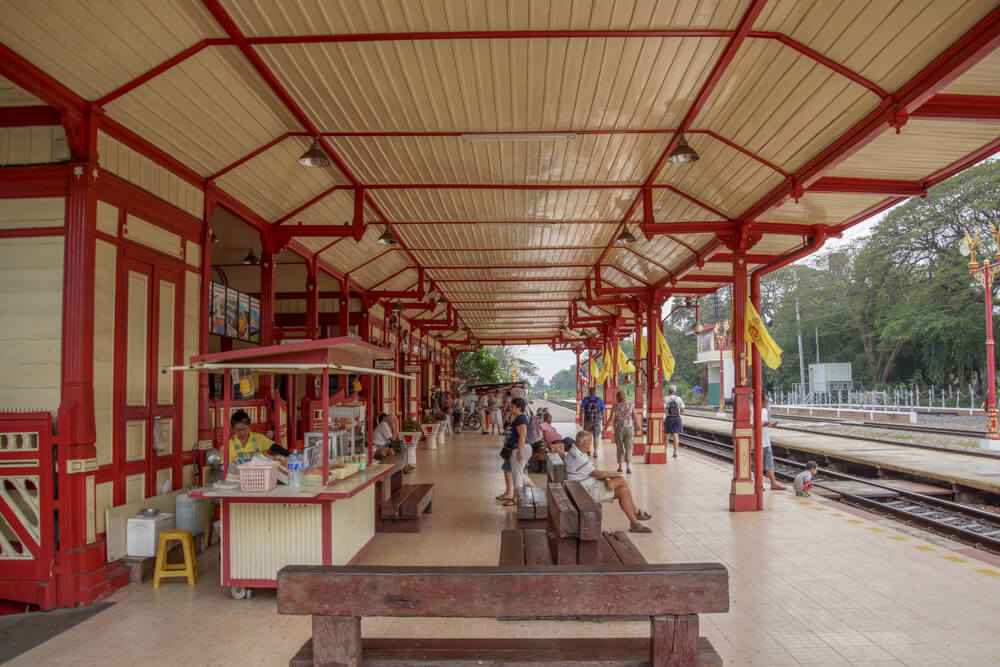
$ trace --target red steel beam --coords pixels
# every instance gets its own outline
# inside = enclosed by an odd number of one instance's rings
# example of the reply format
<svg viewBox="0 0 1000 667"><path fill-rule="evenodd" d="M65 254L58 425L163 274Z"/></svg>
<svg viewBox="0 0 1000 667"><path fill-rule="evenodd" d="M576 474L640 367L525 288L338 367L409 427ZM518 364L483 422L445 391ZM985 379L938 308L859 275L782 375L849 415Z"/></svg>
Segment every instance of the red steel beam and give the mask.
<svg viewBox="0 0 1000 667"><path fill-rule="evenodd" d="M759 219L794 195L796 188L808 188L827 171L852 155L871 140L891 127L900 127L913 111L924 105L938 91L1000 46L1000 7L996 7L965 34L913 77L890 98L885 99L871 112L791 176L763 197L740 217L741 222Z"/></svg>
<svg viewBox="0 0 1000 667"><path fill-rule="evenodd" d="M149 81L209 46L220 44L231 44L231 40L219 39L204 39L150 69L111 92L97 99L96 104L102 107Z"/></svg>
<svg viewBox="0 0 1000 667"><path fill-rule="evenodd" d="M214 180L234 169L288 138L292 134L286 132L248 154L231 163L208 177L208 180Z"/></svg>
<svg viewBox="0 0 1000 667"><path fill-rule="evenodd" d="M758 264L766 264L780 260L784 255L764 254L748 254L742 255L747 263ZM706 260L707 262L720 263L732 263L736 261L737 257L731 253L720 253L715 254L710 258Z"/></svg>
<svg viewBox="0 0 1000 667"><path fill-rule="evenodd" d="M927 195L924 183L913 181L886 179L875 179L840 177L822 177L808 187L807 192L816 193L874 194L878 195L917 196L922 197Z"/></svg>
<svg viewBox="0 0 1000 667"><path fill-rule="evenodd" d="M49 106L23 106L19 107L0 107L0 127L50 126L61 124L61 118L58 110Z"/></svg>
<svg viewBox="0 0 1000 667"><path fill-rule="evenodd" d="M61 113L83 113L89 104L83 98L2 43L0 43L0 74L22 89L38 98Z"/></svg>
<svg viewBox="0 0 1000 667"><path fill-rule="evenodd" d="M701 274L703 275L690 275L679 279L678 282L691 282L714 283L733 283L733 276L719 275Z"/></svg>
<svg viewBox="0 0 1000 667"><path fill-rule="evenodd" d="M932 97L910 114L910 118L941 120L970 121L1000 121L1000 96L977 95L937 94Z"/></svg>

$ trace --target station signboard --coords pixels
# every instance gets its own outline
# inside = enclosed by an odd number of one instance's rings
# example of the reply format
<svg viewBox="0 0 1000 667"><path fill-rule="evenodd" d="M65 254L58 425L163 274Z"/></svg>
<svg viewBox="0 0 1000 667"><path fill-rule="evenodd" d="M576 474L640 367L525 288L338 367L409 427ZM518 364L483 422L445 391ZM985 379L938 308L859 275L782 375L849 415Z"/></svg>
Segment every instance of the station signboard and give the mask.
<svg viewBox="0 0 1000 667"><path fill-rule="evenodd" d="M395 370L395 360L391 359L377 359L373 361L374 365L374 369L381 370Z"/></svg>
<svg viewBox="0 0 1000 667"><path fill-rule="evenodd" d="M406 364L404 367L404 374L413 374L420 373L422 369L420 364Z"/></svg>

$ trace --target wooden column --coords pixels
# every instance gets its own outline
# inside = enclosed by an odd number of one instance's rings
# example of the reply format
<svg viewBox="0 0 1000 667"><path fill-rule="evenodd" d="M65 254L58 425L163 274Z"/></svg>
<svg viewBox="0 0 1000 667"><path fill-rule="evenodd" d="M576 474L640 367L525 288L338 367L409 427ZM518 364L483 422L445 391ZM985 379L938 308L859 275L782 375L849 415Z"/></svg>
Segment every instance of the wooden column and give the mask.
<svg viewBox="0 0 1000 667"><path fill-rule="evenodd" d="M209 348L210 305L211 301L211 251L213 230L212 220L217 202L214 188L209 186L205 190L203 215L204 223L202 242L201 273L201 316L199 324L199 355L208 354ZM209 413L210 375L206 373L198 373L198 440L213 440L214 430L209 419Z"/></svg>
<svg viewBox="0 0 1000 667"><path fill-rule="evenodd" d="M733 416L732 439L734 447L734 466L729 505L731 511L750 511L758 509L753 481L750 475L750 462L751 440L753 429L750 423L752 392L748 385L746 374L746 349L744 332L745 312L745 303L747 299L747 274L746 263L741 253L734 259L732 296L733 310L732 335L732 349L734 365Z"/></svg>
<svg viewBox="0 0 1000 667"><path fill-rule="evenodd" d="M318 339L320 330L319 321L319 303L318 270L317 262L314 258L306 263L307 270L306 289L306 337L313 340Z"/></svg>
<svg viewBox="0 0 1000 667"><path fill-rule="evenodd" d="M663 430L664 426L663 393L660 363L656 345L656 333L661 324L661 306L658 298L654 298L648 307L647 312L646 332L648 353L647 360L649 372L646 385L648 404L646 450L646 463L666 463L667 459Z"/></svg>
<svg viewBox="0 0 1000 667"><path fill-rule="evenodd" d="M260 346L274 345L275 335L275 263L274 258L276 251L267 234L261 234L262 249L260 267ZM259 393L262 398L271 399L273 387L273 376L267 375L260 377L260 388Z"/></svg>

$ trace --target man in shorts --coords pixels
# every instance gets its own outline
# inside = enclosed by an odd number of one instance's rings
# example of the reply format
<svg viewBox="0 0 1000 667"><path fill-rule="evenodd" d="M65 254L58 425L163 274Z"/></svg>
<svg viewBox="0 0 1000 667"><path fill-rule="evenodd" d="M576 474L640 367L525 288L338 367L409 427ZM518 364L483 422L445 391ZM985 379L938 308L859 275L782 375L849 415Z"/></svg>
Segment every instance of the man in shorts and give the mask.
<svg viewBox="0 0 1000 667"><path fill-rule="evenodd" d="M602 399L597 396L597 390L596 386L590 386L588 394L581 403L581 408L583 415L583 430L592 434L593 438L593 458L597 459L602 429L603 416L605 409L605 405Z"/></svg>
<svg viewBox="0 0 1000 667"><path fill-rule="evenodd" d="M771 490L785 490L784 486L776 482L774 470L774 460L768 426L777 426L778 422L770 420L769 411L769 396L763 395L762 406L760 413L762 438L762 455L763 463L762 467L770 482L770 486Z"/></svg>
<svg viewBox="0 0 1000 667"><path fill-rule="evenodd" d="M673 441L673 458L678 457L679 435L683 433L683 429L681 416L685 410L683 399L676 394L676 385L670 385L668 389L668 395L664 400L664 410L665 414L664 429L667 435L668 445L672 435Z"/></svg>
<svg viewBox="0 0 1000 667"><path fill-rule="evenodd" d="M652 518L650 514L636 507L627 481L621 474L608 472L598 471L590 460L590 453L593 443L593 434L588 431L580 431L577 435L575 446L567 450L565 455L566 473L566 481L579 481L597 503L611 502L617 498L621 509L629 519L630 524L629 531L635 533L652 533L651 529L639 522Z"/></svg>

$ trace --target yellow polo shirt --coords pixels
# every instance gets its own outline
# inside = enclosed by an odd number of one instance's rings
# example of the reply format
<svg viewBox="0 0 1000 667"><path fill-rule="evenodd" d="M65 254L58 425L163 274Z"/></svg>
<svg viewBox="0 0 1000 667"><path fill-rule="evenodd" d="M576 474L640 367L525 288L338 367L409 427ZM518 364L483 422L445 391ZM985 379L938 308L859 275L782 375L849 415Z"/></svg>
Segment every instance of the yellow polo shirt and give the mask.
<svg viewBox="0 0 1000 667"><path fill-rule="evenodd" d="M243 464L250 462L255 453L259 453L266 454L274 442L266 436L260 433L252 432L245 444L241 443L235 435L231 437L229 445L229 463Z"/></svg>

